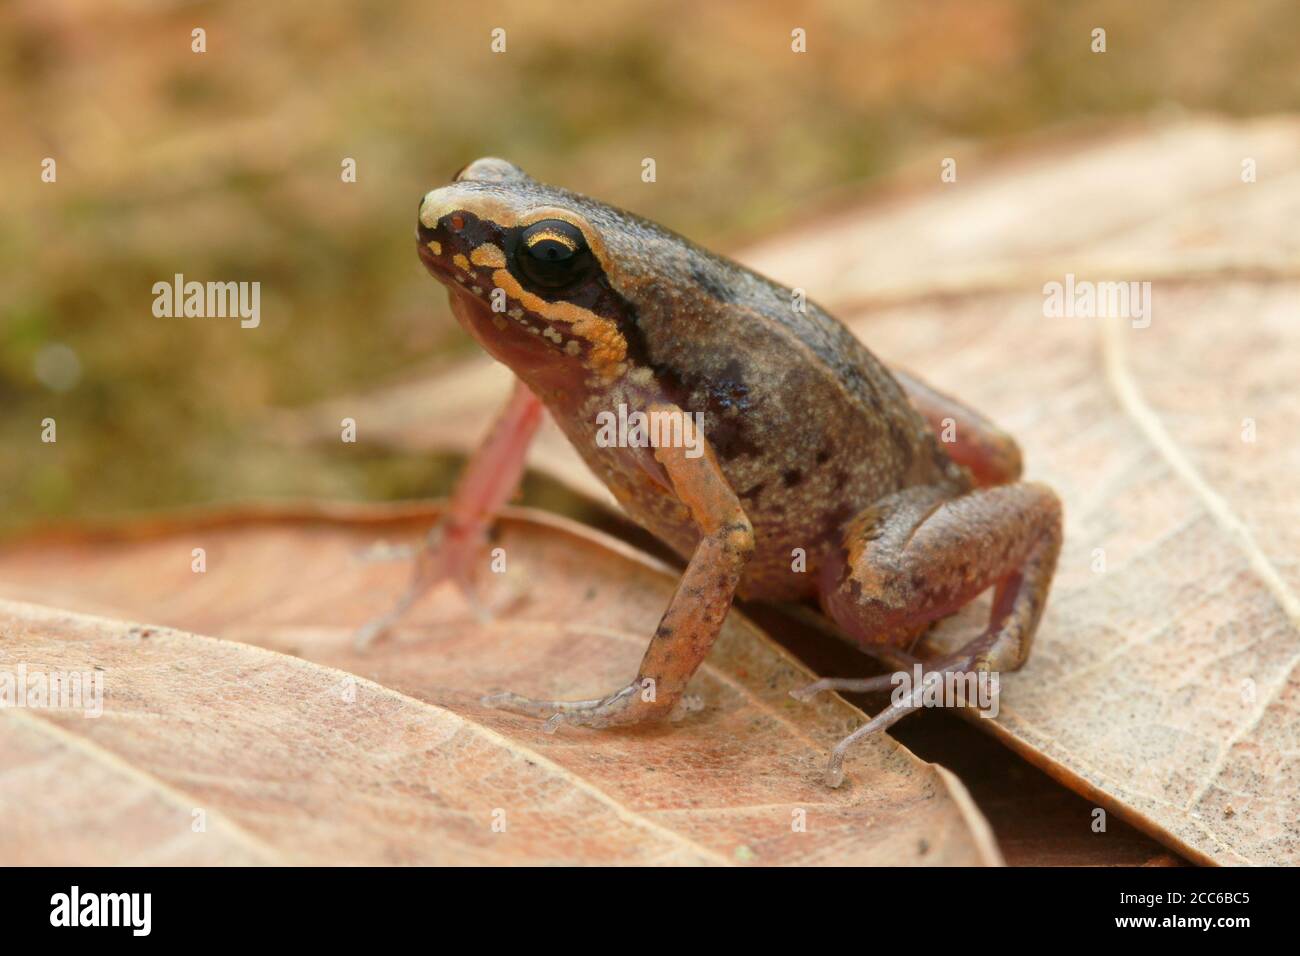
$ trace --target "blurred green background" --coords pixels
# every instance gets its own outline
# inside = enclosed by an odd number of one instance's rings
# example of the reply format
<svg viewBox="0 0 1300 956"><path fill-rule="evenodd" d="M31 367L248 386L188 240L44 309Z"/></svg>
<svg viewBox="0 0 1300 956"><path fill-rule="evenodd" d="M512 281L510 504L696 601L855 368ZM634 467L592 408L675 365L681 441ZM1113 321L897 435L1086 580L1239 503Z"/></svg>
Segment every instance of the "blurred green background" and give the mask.
<svg viewBox="0 0 1300 956"><path fill-rule="evenodd" d="M405 460L358 446L284 448L258 428L271 408L301 405L425 373L434 363L474 349L452 320L441 287L422 273L411 242L417 198L477 155L505 155L539 177L635 210L717 248L820 214L889 170L974 140L1005 140L1047 127L1180 109L1252 116L1297 108L1300 4L1292 0L823 2L794 11L789 3L446 3L128 3L33 1L0 4L0 183L0 528L203 502L289 495L380 499L445 491L446 462ZM260 280L262 326L242 331L235 320L154 318L152 284L179 272L189 279ZM648 155L658 162L658 182L642 183L639 163ZM1107 28L1108 53L1090 53L1090 30ZM808 53L789 51L793 27L807 30ZM41 444L40 422L56 418L58 443ZM488 49L493 27L508 31L504 55ZM340 182L343 157L357 160L358 182ZM194 27L207 29L207 53L190 52ZM57 159L57 183L39 180L44 157Z"/></svg>

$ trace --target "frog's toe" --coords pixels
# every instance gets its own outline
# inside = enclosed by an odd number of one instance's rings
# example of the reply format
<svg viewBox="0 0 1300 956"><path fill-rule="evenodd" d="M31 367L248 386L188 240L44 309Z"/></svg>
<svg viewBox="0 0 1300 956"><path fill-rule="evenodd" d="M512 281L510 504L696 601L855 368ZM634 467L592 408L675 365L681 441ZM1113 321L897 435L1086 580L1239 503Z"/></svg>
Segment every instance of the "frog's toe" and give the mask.
<svg viewBox="0 0 1300 956"><path fill-rule="evenodd" d="M805 686L790 691L790 696L796 700L803 702L809 701L818 694L830 690L867 693L887 689L893 684L893 675L882 675L877 677L867 678L823 678Z"/></svg>
<svg viewBox="0 0 1300 956"><path fill-rule="evenodd" d="M384 539L379 539L363 550L356 553L356 559L363 564L371 564L387 562L406 561L414 559L419 554L419 546L412 544L393 544Z"/></svg>
<svg viewBox="0 0 1300 956"><path fill-rule="evenodd" d="M546 719L545 732L552 733L562 724L600 728L641 722L659 715L664 708L644 704L638 694L641 688L636 684L631 684L604 698L573 701L537 699L510 693L498 693L480 698L484 705L522 715Z"/></svg>
<svg viewBox="0 0 1300 956"><path fill-rule="evenodd" d="M487 562L482 553L483 544L476 539L444 539L441 528L437 527L430 533L427 544L418 551L412 565L410 582L388 610L370 620L354 633L353 641L354 649L361 651L389 634L418 600L441 584L450 583L464 596L470 611L480 624L490 623L496 614L512 607L522 598L519 587L506 596L487 595L480 568Z"/></svg>
<svg viewBox="0 0 1300 956"><path fill-rule="evenodd" d="M369 620L353 633L353 649L359 652L365 650L381 638L385 637L405 614L420 593L412 589L404 593L389 610Z"/></svg>
<svg viewBox="0 0 1300 956"><path fill-rule="evenodd" d="M577 716L596 711L611 698L571 701L532 698L509 692L502 692L481 697L481 703L490 707L526 716L548 719L548 725L555 718L573 717L575 723Z"/></svg>
<svg viewBox="0 0 1300 956"><path fill-rule="evenodd" d="M859 741L875 733L881 732L906 715L919 708L921 704L914 701L914 697L909 697L899 703L895 703L839 742L833 750L824 772L824 781L829 788L837 788L842 784L844 777L843 761L848 750Z"/></svg>

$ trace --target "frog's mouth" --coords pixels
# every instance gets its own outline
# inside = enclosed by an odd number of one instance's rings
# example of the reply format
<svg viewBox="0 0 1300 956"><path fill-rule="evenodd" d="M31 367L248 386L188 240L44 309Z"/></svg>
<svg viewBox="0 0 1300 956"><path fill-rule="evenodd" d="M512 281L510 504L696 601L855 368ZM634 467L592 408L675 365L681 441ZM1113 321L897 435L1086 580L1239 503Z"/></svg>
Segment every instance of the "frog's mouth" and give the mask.
<svg viewBox="0 0 1300 956"><path fill-rule="evenodd" d="M509 367L534 386L545 392L562 391L573 375L566 363L556 361L555 343L540 334L529 334L519 321L507 323L501 315L493 312L485 302L456 280L448 280L446 284L451 310L460 324L485 352ZM435 277L441 278L441 273L435 272Z"/></svg>
<svg viewBox="0 0 1300 956"><path fill-rule="evenodd" d="M454 282L454 274L453 267L449 261L449 257L435 253L429 246L429 241L436 241L422 234L417 237L417 249L420 259L428 271L436 278L445 284L450 284Z"/></svg>

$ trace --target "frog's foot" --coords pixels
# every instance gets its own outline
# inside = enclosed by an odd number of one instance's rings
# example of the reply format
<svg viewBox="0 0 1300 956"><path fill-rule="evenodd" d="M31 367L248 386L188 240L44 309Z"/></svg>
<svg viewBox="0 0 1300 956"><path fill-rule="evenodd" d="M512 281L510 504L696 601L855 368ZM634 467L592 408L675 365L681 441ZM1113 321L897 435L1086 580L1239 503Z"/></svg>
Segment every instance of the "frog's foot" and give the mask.
<svg viewBox="0 0 1300 956"><path fill-rule="evenodd" d="M923 682L910 693L895 700L890 706L837 744L828 762L824 776L827 786L835 789L843 783L843 760L849 749L861 739L886 729L908 714L923 706L924 686ZM922 675L922 680L932 673L962 675L969 672L987 671L990 667L989 652L999 636L997 630L989 629L964 649L927 665ZM805 700L822 690L833 689L865 692L882 690L896 683L896 674L866 679L823 679L803 689L808 695Z"/></svg>
<svg viewBox="0 0 1300 956"><path fill-rule="evenodd" d="M667 716L672 707L659 702L645 700L643 694L644 688L640 683L634 682L603 698L573 701L535 699L507 692L485 696L480 700L485 705L517 714L547 719L542 730L552 734L562 723L597 728L642 723Z"/></svg>
<svg viewBox="0 0 1300 956"><path fill-rule="evenodd" d="M484 543L478 534L463 534L457 526L444 523L432 529L424 545L415 556L411 580L407 588L388 610L372 619L355 632L353 642L355 650L362 650L389 633L392 629L418 600L440 583L450 581L462 592L477 618L490 621L493 610L481 599L478 575L474 571L484 562L483 552Z"/></svg>
<svg viewBox="0 0 1300 956"><path fill-rule="evenodd" d="M909 695L895 703L841 741L836 745L828 762L824 775L825 784L834 789L842 784L844 775L843 766L844 757L850 748L861 739L884 730L912 711L919 708L920 704L912 702L913 696ZM868 693L886 690L899 684L894 673L867 678L824 678L790 692L791 697L802 702L809 701L818 694L827 691L842 691Z"/></svg>
<svg viewBox="0 0 1300 956"><path fill-rule="evenodd" d="M354 646L360 651L390 631L416 601L437 584L450 580L461 589L479 619L491 618L490 610L477 597L476 574L484 566L483 551L493 516L517 488L522 475L527 448L541 421L542 403L518 380L510 399L468 465L446 507L442 521L432 530L416 557L410 586L388 611L362 626L354 635Z"/></svg>
<svg viewBox="0 0 1300 956"><path fill-rule="evenodd" d="M883 731L908 714L921 707L920 699L922 691L919 687L913 694L895 703L839 742L833 750L824 772L824 781L829 788L838 788L844 780L843 761L848 750L859 741L875 733Z"/></svg>

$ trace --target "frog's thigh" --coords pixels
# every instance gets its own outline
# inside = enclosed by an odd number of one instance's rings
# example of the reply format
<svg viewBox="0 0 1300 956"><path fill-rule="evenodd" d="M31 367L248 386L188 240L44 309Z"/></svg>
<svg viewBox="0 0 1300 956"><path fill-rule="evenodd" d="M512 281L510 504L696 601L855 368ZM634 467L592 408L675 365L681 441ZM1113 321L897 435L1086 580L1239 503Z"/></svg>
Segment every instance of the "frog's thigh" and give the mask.
<svg viewBox="0 0 1300 956"><path fill-rule="evenodd" d="M913 405L924 416L932 431L944 442L944 449L953 460L969 469L978 486L987 487L1016 481L1020 477L1022 466L1020 449L1014 439L974 409L933 388L904 370L892 369L893 373L906 392Z"/></svg>
<svg viewBox="0 0 1300 956"><path fill-rule="evenodd" d="M823 607L842 629L865 646L900 642L932 621L956 611L989 587L995 587L992 613L987 629L944 665L962 669L972 666L1019 667L1027 656L1047 595L1061 542L1061 505L1046 485L1020 483L978 490L948 500L938 488L909 489L883 501L846 525L843 554L824 579Z"/></svg>

